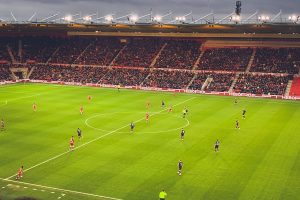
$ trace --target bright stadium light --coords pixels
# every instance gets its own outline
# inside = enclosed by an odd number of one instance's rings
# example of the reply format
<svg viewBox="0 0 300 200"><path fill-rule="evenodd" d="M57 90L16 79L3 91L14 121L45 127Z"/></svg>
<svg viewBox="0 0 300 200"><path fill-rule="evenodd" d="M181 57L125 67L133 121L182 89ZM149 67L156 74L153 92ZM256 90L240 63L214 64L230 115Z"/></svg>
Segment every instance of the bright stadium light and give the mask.
<svg viewBox="0 0 300 200"><path fill-rule="evenodd" d="M241 21L241 17L238 15L232 15L230 19L231 21L236 22L236 23Z"/></svg>
<svg viewBox="0 0 300 200"><path fill-rule="evenodd" d="M73 18L71 15L68 15L64 17L63 20L70 22L74 19Z"/></svg>
<svg viewBox="0 0 300 200"><path fill-rule="evenodd" d="M266 15L262 15L258 17L259 21L266 22L270 20L270 17Z"/></svg>
<svg viewBox="0 0 300 200"><path fill-rule="evenodd" d="M134 23L138 21L139 17L138 16L134 14L135 15L131 15L129 18L129 21Z"/></svg>
<svg viewBox="0 0 300 200"><path fill-rule="evenodd" d="M174 18L176 19L174 20L182 22L186 20L186 17L184 16L179 16Z"/></svg>
<svg viewBox="0 0 300 200"><path fill-rule="evenodd" d="M85 21L91 21L92 17L91 19L91 16L84 16L83 19Z"/></svg>
<svg viewBox="0 0 300 200"><path fill-rule="evenodd" d="M162 20L162 16L158 15L154 16L153 20L157 22L161 22Z"/></svg>
<svg viewBox="0 0 300 200"><path fill-rule="evenodd" d="M294 15L288 17L289 21L293 21L291 22L295 23L299 21L299 18L300 16Z"/></svg>
<svg viewBox="0 0 300 200"><path fill-rule="evenodd" d="M113 20L113 16L111 15L106 15L104 18L106 22L112 22Z"/></svg>

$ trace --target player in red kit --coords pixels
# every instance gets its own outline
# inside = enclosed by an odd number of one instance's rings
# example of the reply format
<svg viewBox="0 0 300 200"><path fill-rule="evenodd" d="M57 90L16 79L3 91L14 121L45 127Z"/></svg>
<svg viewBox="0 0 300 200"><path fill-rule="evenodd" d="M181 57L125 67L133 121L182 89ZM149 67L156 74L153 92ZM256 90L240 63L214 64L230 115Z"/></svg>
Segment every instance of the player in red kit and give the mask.
<svg viewBox="0 0 300 200"><path fill-rule="evenodd" d="M92 98L90 94L88 97L88 101L91 102Z"/></svg>
<svg viewBox="0 0 300 200"><path fill-rule="evenodd" d="M74 142L74 137L72 136L70 140L70 150L74 150L74 145L75 147Z"/></svg>
<svg viewBox="0 0 300 200"><path fill-rule="evenodd" d="M148 124L149 118L149 113L147 111L146 116L146 121Z"/></svg>
<svg viewBox="0 0 300 200"><path fill-rule="evenodd" d="M34 112L38 111L37 110L37 106L36 103L33 103L32 107Z"/></svg>
<svg viewBox="0 0 300 200"><path fill-rule="evenodd" d="M82 116L83 112L83 106L81 104L80 109L80 113Z"/></svg>
<svg viewBox="0 0 300 200"><path fill-rule="evenodd" d="M18 180L22 178L23 174L23 166L21 166L18 171L16 178L16 180Z"/></svg>
<svg viewBox="0 0 300 200"><path fill-rule="evenodd" d="M173 109L171 105L168 109L169 114L171 112L173 112Z"/></svg>

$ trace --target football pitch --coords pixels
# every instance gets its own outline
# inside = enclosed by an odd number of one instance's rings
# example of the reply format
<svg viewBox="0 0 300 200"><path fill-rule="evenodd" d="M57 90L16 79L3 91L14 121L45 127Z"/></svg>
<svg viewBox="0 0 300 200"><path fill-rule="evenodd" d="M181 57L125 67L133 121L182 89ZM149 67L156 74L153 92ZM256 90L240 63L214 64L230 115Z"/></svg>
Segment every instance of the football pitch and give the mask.
<svg viewBox="0 0 300 200"><path fill-rule="evenodd" d="M14 199L18 197L29 197L37 199L56 199L67 200L71 199L98 200L112 199L133 200L156 200L161 189L165 189L170 200L261 199L270 199L294 200L300 197L300 102L283 100L238 98L238 103L234 104L234 97L187 94L177 94L161 92L115 89L37 84L15 84L0 87L0 116L5 122L5 130L0 132L0 199ZM20 165L24 165L24 176L19 182L14 179ZM75 150L69 152L69 141L72 135L75 137ZM184 162L182 177L177 174L179 159ZM218 138L220 142L220 152L214 152L214 144ZM182 111L186 106L189 111L187 117L182 118ZM81 128L83 137L80 141L77 136L77 128ZM182 127L186 132L184 141L179 138ZM242 109L247 109L246 119L242 119ZM238 118L241 129L235 129L235 122ZM130 121L135 123L134 132L130 131ZM148 124L145 119L146 111L151 115ZM37 103L37 112L32 111L33 103ZM79 111L81 104L85 110L82 116ZM173 112L167 112L169 106L173 106ZM88 95L92 95L92 101L88 101ZM163 100L167 106L160 106ZM145 106L149 100L150 108Z"/></svg>

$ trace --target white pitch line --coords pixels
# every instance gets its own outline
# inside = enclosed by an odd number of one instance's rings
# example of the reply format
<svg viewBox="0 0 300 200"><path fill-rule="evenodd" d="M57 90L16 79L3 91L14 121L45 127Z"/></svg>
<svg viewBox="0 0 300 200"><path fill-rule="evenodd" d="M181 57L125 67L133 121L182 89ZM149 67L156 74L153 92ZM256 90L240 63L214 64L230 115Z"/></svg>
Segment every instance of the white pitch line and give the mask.
<svg viewBox="0 0 300 200"><path fill-rule="evenodd" d="M64 155L74 151L87 145L94 142L99 140L105 137L115 133L129 126L127 125L124 126L109 132L85 143L76 147L72 150L69 150L60 154L57 155L49 159L35 165L31 167L30 167L23 171L24 172L28 171L37 167L44 164L56 159ZM186 100L174 105L173 107L175 107L193 99L197 98L195 97L193 97ZM158 114L162 112L168 110L166 109L168 108L164 109L149 116L153 116ZM6 178L4 179L8 180L16 176L18 174L15 174ZM137 123L145 119L143 118L140 119L133 122L136 123Z"/></svg>
<svg viewBox="0 0 300 200"><path fill-rule="evenodd" d="M29 186L42 188L50 190L60 191L63 192L76 194L86 196L91 196L101 198L115 200L122 200L122 199L111 197L100 195L89 193L77 191L65 189L53 187L41 185L24 182L11 180L3 179L4 178L0 178L0 180L9 182L14 183L21 184ZM51 193L56 193L52 191Z"/></svg>

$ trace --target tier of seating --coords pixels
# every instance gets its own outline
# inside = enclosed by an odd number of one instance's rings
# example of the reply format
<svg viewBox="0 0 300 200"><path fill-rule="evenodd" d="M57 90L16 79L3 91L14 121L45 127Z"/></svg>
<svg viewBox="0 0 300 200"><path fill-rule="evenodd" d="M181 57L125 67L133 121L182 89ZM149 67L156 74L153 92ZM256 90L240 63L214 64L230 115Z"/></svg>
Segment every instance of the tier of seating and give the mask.
<svg viewBox="0 0 300 200"><path fill-rule="evenodd" d="M50 63L69 64L73 64L76 60L81 54L88 46L92 41L88 38L80 38L74 37L76 38L67 38L61 42L63 43L58 47L58 51L54 53L54 54L51 58Z"/></svg>
<svg viewBox="0 0 300 200"><path fill-rule="evenodd" d="M121 68L117 69L112 69L108 71L105 76L101 79L100 83L103 84L121 85L126 86L139 86L145 79L149 73L149 69L143 69L141 70L124 68Z"/></svg>
<svg viewBox="0 0 300 200"><path fill-rule="evenodd" d="M246 68L248 64L253 51L253 49L249 48L214 48L210 49L206 49L205 52L201 58L199 63L198 65L198 69L205 70L212 70L233 71L245 71Z"/></svg>
<svg viewBox="0 0 300 200"><path fill-rule="evenodd" d="M200 46L201 46L200 42L192 40L168 40L170 41L166 41L166 45L156 62L155 67L160 68L192 69L197 59L200 55L201 54L200 50Z"/></svg>
<svg viewBox="0 0 300 200"><path fill-rule="evenodd" d="M228 92L232 83L234 79L235 74L231 73L227 74L217 73L197 73L197 76L189 87L189 89L195 90L199 90L203 89L203 91L212 92L210 91L219 92ZM207 83L207 85L203 86L205 82L207 79L208 79ZM212 79L209 79L207 78L211 78Z"/></svg>
<svg viewBox="0 0 300 200"><path fill-rule="evenodd" d="M0 66L0 82L5 81L13 80L11 78L11 74L8 67L6 66Z"/></svg>
<svg viewBox="0 0 300 200"><path fill-rule="evenodd" d="M257 49L256 55L252 66L250 71L257 72L262 72L281 73L285 73L294 74L298 73L300 65L300 48L281 48L277 49L271 48L261 48Z"/></svg>
<svg viewBox="0 0 300 200"><path fill-rule="evenodd" d="M115 66L136 67L143 67L145 68L150 66L152 61L155 57L161 48L163 44L160 39L149 39L139 38L141 39L136 39L128 40L127 43L126 47L118 56L113 64Z"/></svg>
<svg viewBox="0 0 300 200"><path fill-rule="evenodd" d="M120 51L125 44L120 42L120 40L116 38L97 38L82 54L76 61L75 63L77 64L86 65L93 65L108 66L113 60Z"/></svg>
<svg viewBox="0 0 300 200"><path fill-rule="evenodd" d="M144 81L143 86L148 87L168 88L179 89L186 89L186 88L193 77L194 75L195 74L189 71L170 71L154 70L156 71L152 71L152 72L148 78Z"/></svg>
<svg viewBox="0 0 300 200"><path fill-rule="evenodd" d="M264 94L266 95L270 94L271 95L283 95L285 92L288 82L291 78L292 77L286 75L284 76L261 75L245 74L241 74L238 79L234 88L234 91L238 93Z"/></svg>
<svg viewBox="0 0 300 200"><path fill-rule="evenodd" d="M300 77L296 77L296 79L295 77L292 83L289 95L292 96L296 96L300 97Z"/></svg>

